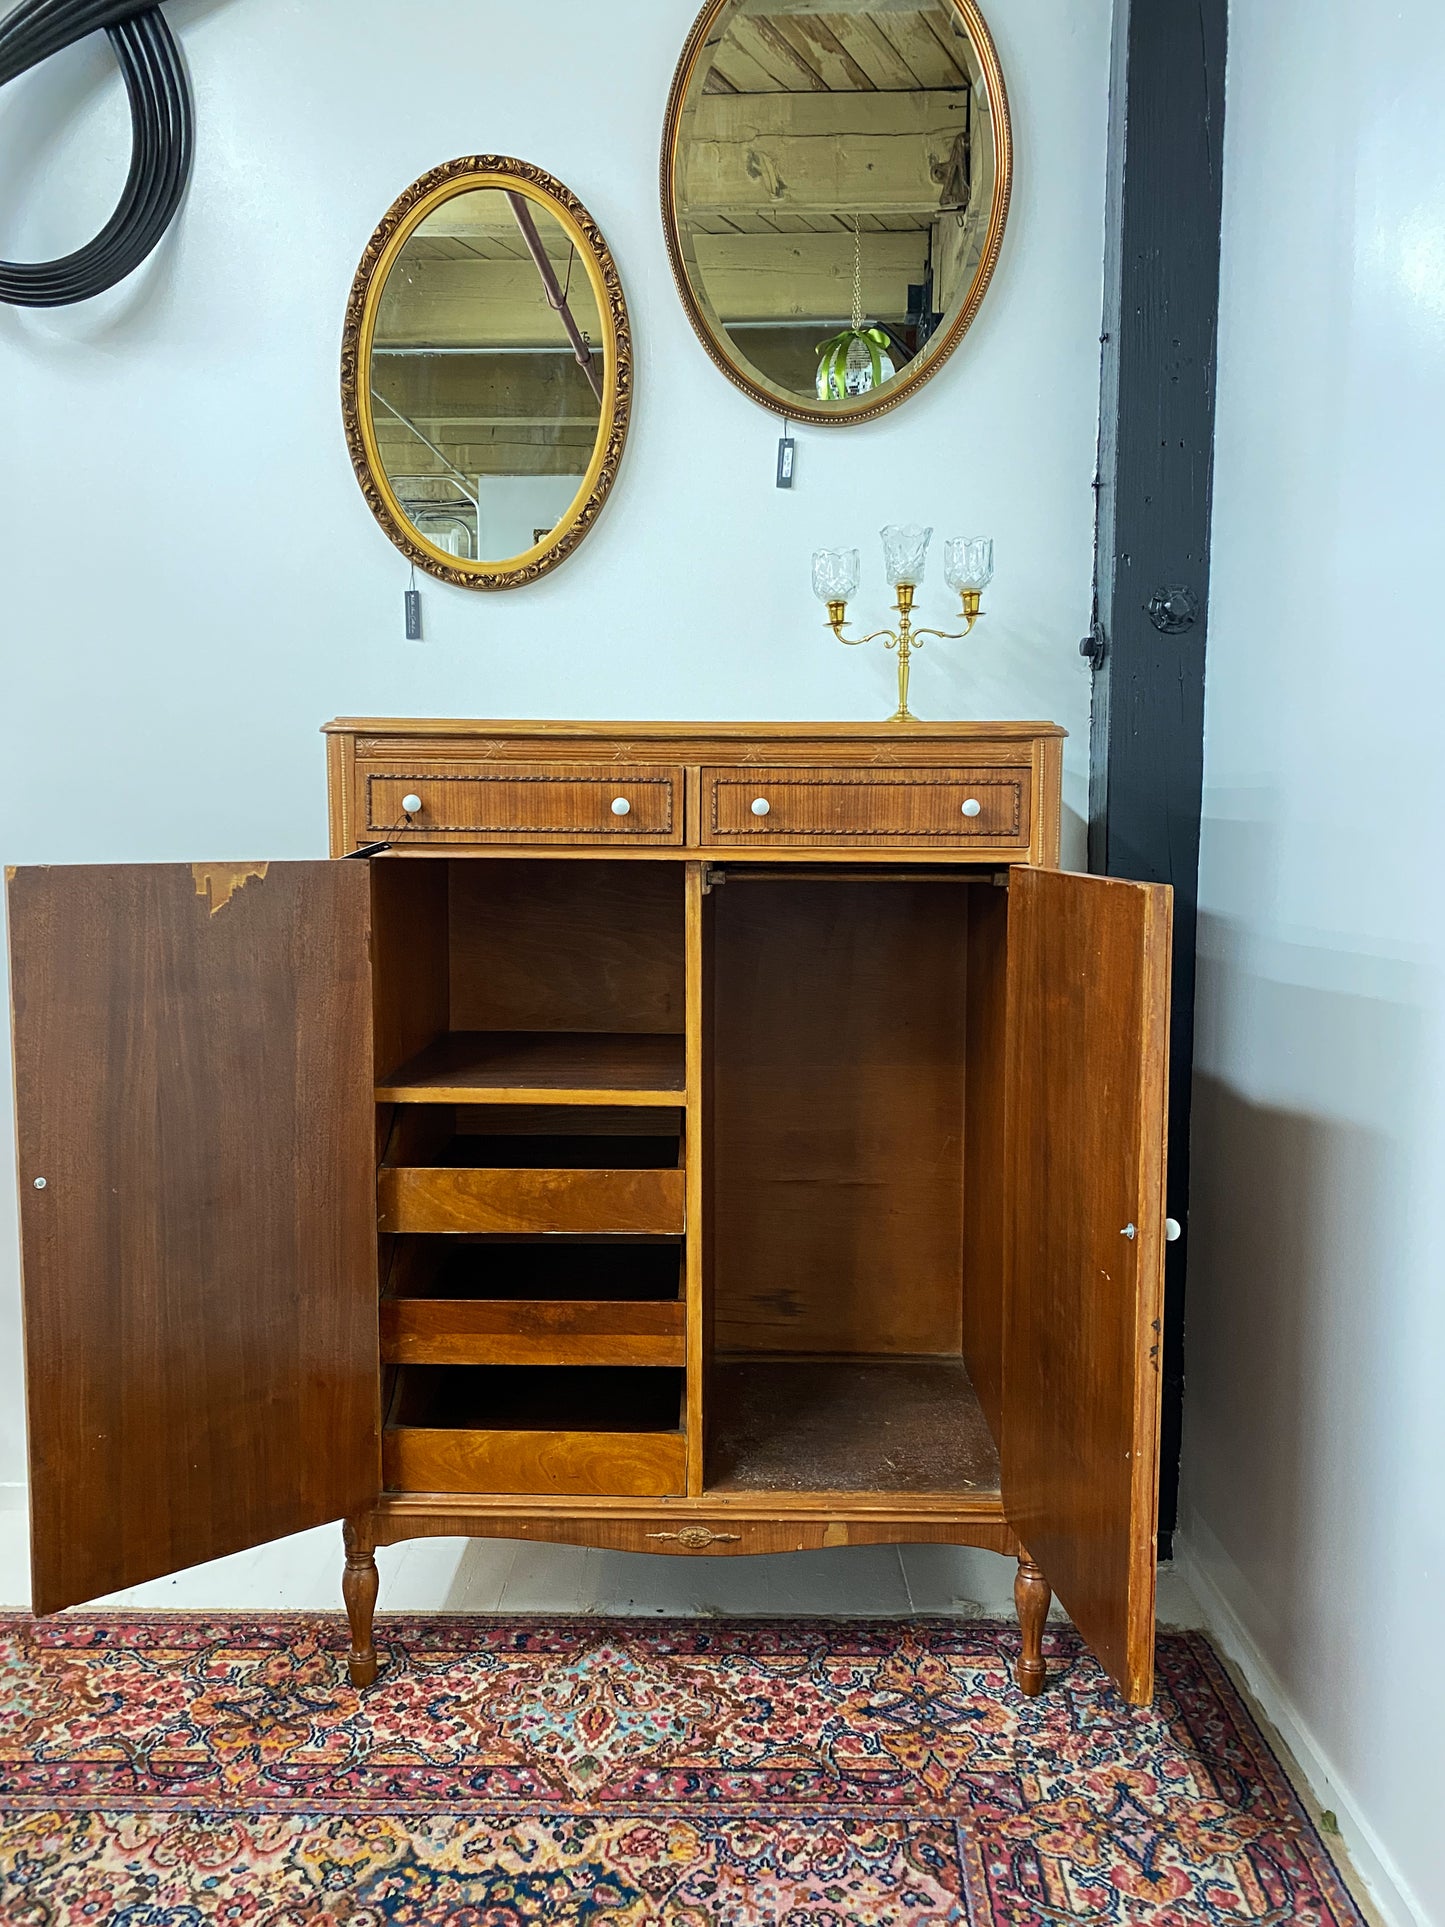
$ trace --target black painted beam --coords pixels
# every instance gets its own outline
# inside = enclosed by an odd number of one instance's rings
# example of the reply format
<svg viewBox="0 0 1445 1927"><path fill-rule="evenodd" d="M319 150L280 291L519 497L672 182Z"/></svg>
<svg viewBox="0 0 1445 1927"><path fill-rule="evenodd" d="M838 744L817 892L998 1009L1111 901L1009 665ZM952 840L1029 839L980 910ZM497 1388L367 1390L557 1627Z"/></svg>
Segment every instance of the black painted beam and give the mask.
<svg viewBox="0 0 1445 1927"><path fill-rule="evenodd" d="M1186 1234L1167 1250L1160 1542L1167 1557L1176 1520L1184 1372L1190 1109L1219 271L1227 0L1115 0L1109 151L1096 564L1093 703L1091 729L1090 868L1097 872L1173 884L1175 901L1168 1208Z"/></svg>

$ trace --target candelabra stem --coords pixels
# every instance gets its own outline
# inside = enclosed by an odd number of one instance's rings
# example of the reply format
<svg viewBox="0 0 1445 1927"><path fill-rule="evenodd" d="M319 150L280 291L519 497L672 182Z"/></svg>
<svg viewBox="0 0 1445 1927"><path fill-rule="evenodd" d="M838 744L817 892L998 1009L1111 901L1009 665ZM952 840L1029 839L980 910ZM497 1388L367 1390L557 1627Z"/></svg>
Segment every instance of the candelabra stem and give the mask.
<svg viewBox="0 0 1445 1927"><path fill-rule="evenodd" d="M890 720L897 722L916 720L909 709L908 702L911 662L911 649L909 637L905 634L900 636L898 648L898 680L899 706Z"/></svg>
<svg viewBox="0 0 1445 1927"><path fill-rule="evenodd" d="M911 619L913 592L911 585L901 585L898 591L899 628L897 634L899 705L890 721L899 722L918 720L909 711L908 702L913 634Z"/></svg>
<svg viewBox="0 0 1445 1927"><path fill-rule="evenodd" d="M828 599L828 624L834 635L847 646L854 647L881 640L888 649L896 649L898 656L898 707L888 721L898 723L918 721L908 706L911 656L927 637L958 641L972 628L980 613L976 606L964 606L967 629L963 632L949 632L926 627L915 629L912 622L915 593L914 584L899 584L897 590L898 630L880 630L864 637L849 637L843 633L847 618L847 604L844 600Z"/></svg>

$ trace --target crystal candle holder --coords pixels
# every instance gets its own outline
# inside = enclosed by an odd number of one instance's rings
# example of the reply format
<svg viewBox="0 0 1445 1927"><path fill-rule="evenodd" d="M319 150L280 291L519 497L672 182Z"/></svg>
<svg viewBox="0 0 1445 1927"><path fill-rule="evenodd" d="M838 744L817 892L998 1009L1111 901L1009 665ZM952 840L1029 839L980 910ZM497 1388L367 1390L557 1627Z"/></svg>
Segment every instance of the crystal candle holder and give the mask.
<svg viewBox="0 0 1445 1927"><path fill-rule="evenodd" d="M990 584L994 571L992 538L958 538L946 541L944 553L945 579L950 587L960 593L981 592Z"/></svg>
<svg viewBox="0 0 1445 1927"><path fill-rule="evenodd" d="M960 594L962 614L970 631L981 613L981 594L993 577L993 541L989 538L959 538L946 541L944 562L945 578L949 586Z"/></svg>
<svg viewBox="0 0 1445 1927"><path fill-rule="evenodd" d="M812 584L815 595L826 604L846 604L857 594L860 578L860 555L857 549L843 550L821 550L814 553L812 563Z"/></svg>
<svg viewBox="0 0 1445 1927"><path fill-rule="evenodd" d="M928 548L934 530L916 525L889 525L880 531L884 552L886 579L893 588L915 588L922 582L926 567Z"/></svg>

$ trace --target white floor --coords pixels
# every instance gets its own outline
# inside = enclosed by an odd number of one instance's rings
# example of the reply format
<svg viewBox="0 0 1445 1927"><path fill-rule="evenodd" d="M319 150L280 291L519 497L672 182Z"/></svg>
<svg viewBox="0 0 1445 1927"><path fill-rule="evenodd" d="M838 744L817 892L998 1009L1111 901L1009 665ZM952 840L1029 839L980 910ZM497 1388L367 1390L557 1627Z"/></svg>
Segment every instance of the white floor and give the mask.
<svg viewBox="0 0 1445 1927"><path fill-rule="evenodd" d="M461 1611L638 1615L1011 1615L1014 1562L993 1554L945 1546L859 1547L745 1558L632 1554L502 1541L438 1539L413 1541L379 1551L381 1612ZM339 1610L342 1551L338 1526L310 1532L111 1596L100 1604L147 1609L252 1610ZM21 1488L0 1488L0 1609L24 1609L30 1601L27 1521ZM1202 1625L1198 1605L1167 1567L1161 1572L1160 1620L1169 1625Z"/></svg>

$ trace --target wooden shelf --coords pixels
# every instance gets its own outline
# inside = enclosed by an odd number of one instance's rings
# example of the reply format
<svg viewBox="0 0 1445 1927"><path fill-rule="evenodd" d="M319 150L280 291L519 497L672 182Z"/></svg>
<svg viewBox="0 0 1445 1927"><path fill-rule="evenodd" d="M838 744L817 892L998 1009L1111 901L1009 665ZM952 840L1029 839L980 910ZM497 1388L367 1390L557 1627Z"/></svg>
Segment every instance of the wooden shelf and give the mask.
<svg viewBox="0 0 1445 1927"><path fill-rule="evenodd" d="M685 1367L685 1307L680 1303L615 1300L469 1300L411 1298L384 1300L381 1306L382 1363L496 1366Z"/></svg>
<svg viewBox="0 0 1445 1927"><path fill-rule="evenodd" d="M818 1492L995 1495L1001 1490L998 1454L967 1372L960 1358L783 1362L761 1359L720 1362L712 1371L708 1491L722 1493Z"/></svg>
<svg viewBox="0 0 1445 1927"><path fill-rule="evenodd" d="M686 1481L682 1372L661 1369L514 1368L413 1366L400 1368L383 1437L383 1475L390 1490L468 1493L563 1494L661 1497L681 1494Z"/></svg>
<svg viewBox="0 0 1445 1927"><path fill-rule="evenodd" d="M375 1089L378 1102L434 1104L568 1104L678 1107L685 1101L684 1040L680 1034L470 1031L449 1033L409 1060Z"/></svg>

